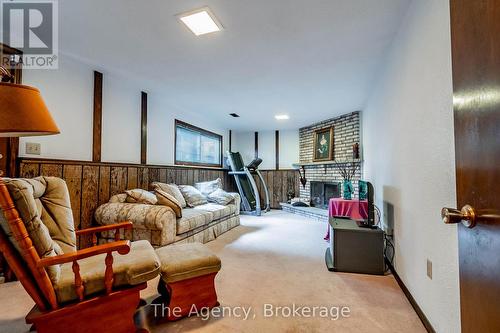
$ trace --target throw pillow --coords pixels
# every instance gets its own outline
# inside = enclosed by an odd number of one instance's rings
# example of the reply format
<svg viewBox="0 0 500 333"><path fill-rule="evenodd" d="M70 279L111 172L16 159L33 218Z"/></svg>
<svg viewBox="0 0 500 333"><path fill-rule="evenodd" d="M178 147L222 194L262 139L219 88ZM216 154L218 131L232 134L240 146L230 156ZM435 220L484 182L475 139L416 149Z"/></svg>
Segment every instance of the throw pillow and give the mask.
<svg viewBox="0 0 500 333"><path fill-rule="evenodd" d="M172 208L172 209L176 215L177 219L182 217L182 208L180 204L175 198L175 197L168 193L160 189L156 189L155 194L158 200L157 204L166 206Z"/></svg>
<svg viewBox="0 0 500 333"><path fill-rule="evenodd" d="M187 205L190 207L195 207L207 203L207 200L205 196L199 191L194 187L189 185L179 185L179 188L186 201Z"/></svg>
<svg viewBox="0 0 500 333"><path fill-rule="evenodd" d="M181 192L176 184L169 184L157 182L154 182L151 184L154 190L159 189L173 196L180 204L182 208L185 208L187 205L185 200Z"/></svg>
<svg viewBox="0 0 500 333"><path fill-rule="evenodd" d="M233 201L234 199L233 195L221 189L218 189L208 195L208 201L222 205L227 205Z"/></svg>
<svg viewBox="0 0 500 333"><path fill-rule="evenodd" d="M134 190L129 190L125 191L128 196L126 200L127 202L132 203L140 203L149 204L153 205L157 203L157 199L155 195L152 193L142 189L132 189Z"/></svg>
<svg viewBox="0 0 500 333"><path fill-rule="evenodd" d="M222 182L220 178L217 178L216 180L204 182L195 183L195 188L199 190L203 195L207 196L218 189L222 189Z"/></svg>
<svg viewBox="0 0 500 333"><path fill-rule="evenodd" d="M121 193L119 194L118 194L111 196L108 202L111 203L122 203L126 202L128 195L125 193Z"/></svg>

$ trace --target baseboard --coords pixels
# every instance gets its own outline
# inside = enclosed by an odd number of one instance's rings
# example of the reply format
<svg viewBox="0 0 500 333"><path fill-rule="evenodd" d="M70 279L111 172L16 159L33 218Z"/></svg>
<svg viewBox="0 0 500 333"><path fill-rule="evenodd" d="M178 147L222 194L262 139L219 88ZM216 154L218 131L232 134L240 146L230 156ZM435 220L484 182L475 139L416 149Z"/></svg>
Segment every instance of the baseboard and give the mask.
<svg viewBox="0 0 500 333"><path fill-rule="evenodd" d="M428 319L413 297L410 292L401 279L397 273L392 265L386 260L386 262L391 272L405 295L417 314L427 331L427 332L431 333L435 333L435 331Z"/></svg>

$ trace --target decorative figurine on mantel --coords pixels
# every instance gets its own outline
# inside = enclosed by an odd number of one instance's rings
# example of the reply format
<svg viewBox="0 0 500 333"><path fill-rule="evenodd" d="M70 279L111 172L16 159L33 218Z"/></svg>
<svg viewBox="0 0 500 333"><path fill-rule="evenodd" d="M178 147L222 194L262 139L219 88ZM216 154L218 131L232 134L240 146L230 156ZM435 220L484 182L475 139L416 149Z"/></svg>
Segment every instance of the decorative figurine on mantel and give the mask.
<svg viewBox="0 0 500 333"><path fill-rule="evenodd" d="M354 191L354 188L352 184L352 180L359 166L359 164L355 162L334 162L335 167L338 169L343 179L342 190L342 195L343 199L348 200L352 200L352 195Z"/></svg>
<svg viewBox="0 0 500 333"><path fill-rule="evenodd" d="M307 183L305 167L303 166L302 165L300 170L299 168L300 182L305 190L305 188ZM302 173L301 171L302 168Z"/></svg>
<svg viewBox="0 0 500 333"><path fill-rule="evenodd" d="M353 159L357 160L358 159L360 158L360 150L359 143L355 143L353 146Z"/></svg>

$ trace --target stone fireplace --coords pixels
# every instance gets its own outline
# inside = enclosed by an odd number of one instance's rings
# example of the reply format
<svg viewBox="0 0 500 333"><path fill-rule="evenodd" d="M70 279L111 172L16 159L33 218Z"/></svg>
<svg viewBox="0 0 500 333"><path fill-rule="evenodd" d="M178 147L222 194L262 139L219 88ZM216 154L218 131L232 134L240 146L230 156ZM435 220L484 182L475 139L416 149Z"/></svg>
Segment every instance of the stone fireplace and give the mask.
<svg viewBox="0 0 500 333"><path fill-rule="evenodd" d="M341 196L341 184L343 180L340 173L331 161L319 162L313 162L314 131L333 126L334 146L334 159L339 162L344 161L353 162L353 150L352 146L356 143L361 144L360 135L360 112L353 112L341 116L323 121L300 129L299 132L299 142L300 146L299 157L299 166L304 168L302 172L305 173L307 181L305 187L300 186L300 199L307 202L311 201L317 208L327 208L327 203L319 203L318 199L312 196L314 191L313 186L319 187L322 185L314 185L319 183L334 184L338 184L337 189L329 188L328 191L332 191L333 198ZM353 179L354 193L357 193L358 187L358 181L361 177L362 173L362 159L355 161L361 164Z"/></svg>
<svg viewBox="0 0 500 333"><path fill-rule="evenodd" d="M360 134L360 112L353 112L334 118L330 119L304 127L299 130L299 162L296 166L300 168L302 177L305 173L306 182L305 186L300 185L300 192L297 198L293 200L310 203L313 207L298 207L285 203L280 204L283 209L292 213L301 215L327 222L328 220L328 202L330 198L340 197L342 192L341 186L343 179L339 171L335 166L334 161L313 162L314 138L315 131L328 128L333 128L333 157L336 162L341 163L358 163L359 167L352 180L355 196L358 190L358 182L362 174L362 154L360 159L353 160L353 146L356 142L361 145Z"/></svg>
<svg viewBox="0 0 500 333"><path fill-rule="evenodd" d="M311 181L310 188L310 200L311 206L324 209L328 209L328 203L330 198L336 198L340 197L341 191L341 182L329 182Z"/></svg>

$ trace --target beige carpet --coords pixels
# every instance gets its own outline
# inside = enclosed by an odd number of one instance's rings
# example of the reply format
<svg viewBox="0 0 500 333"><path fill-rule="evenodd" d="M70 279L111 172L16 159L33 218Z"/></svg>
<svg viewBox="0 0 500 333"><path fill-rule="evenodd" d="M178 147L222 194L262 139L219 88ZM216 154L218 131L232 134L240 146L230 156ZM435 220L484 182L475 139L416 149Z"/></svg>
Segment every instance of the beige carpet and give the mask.
<svg viewBox="0 0 500 333"><path fill-rule="evenodd" d="M223 267L216 280L220 304L225 311L223 318L213 312L208 320L203 317L193 317L170 323L164 323L154 318L154 308L150 305L138 313L138 322L152 332L379 332L425 332L424 327L392 276L375 276L328 272L324 263L324 254L327 244L323 239L326 228L325 224L280 211L274 211L262 217L242 216L242 225L225 234L207 245L222 258ZM28 332L23 318L33 304L18 282L0 285L0 332ZM156 296L156 281L141 295L149 301L153 300ZM299 307L309 307L310 313L302 312L302 316L291 316L288 311L294 306ZM230 308L243 307L250 314L246 320L234 317L241 312L229 312ZM273 317L264 317L265 303L272 311ZM344 309L345 317L337 316L336 310L347 306L350 312ZM278 305L287 308L277 314L276 309ZM316 316L311 318L312 308L316 307Z"/></svg>

